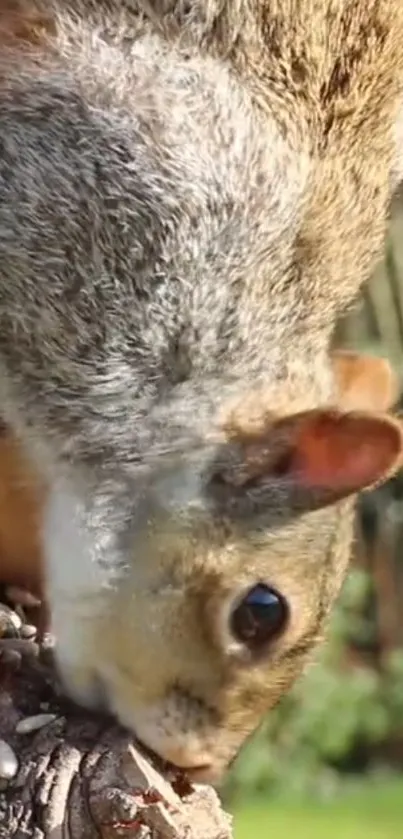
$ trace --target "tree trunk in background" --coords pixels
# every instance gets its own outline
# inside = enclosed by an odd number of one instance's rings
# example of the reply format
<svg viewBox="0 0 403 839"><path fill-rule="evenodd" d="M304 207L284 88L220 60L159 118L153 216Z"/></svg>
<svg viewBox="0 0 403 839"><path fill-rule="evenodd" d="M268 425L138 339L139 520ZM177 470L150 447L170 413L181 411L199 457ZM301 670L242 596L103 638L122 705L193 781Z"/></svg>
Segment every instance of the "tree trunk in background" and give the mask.
<svg viewBox="0 0 403 839"><path fill-rule="evenodd" d="M388 357L400 380L401 386L399 405L401 412L403 404L403 192L395 198L393 205L384 256L369 283L364 286L360 297L349 313L340 320L335 337L335 345L364 352L379 354ZM372 517L374 525L369 536L361 529L362 537L357 545L356 558L361 566L371 575L374 588L378 655L380 659L391 650L403 646L402 602L403 598L403 472L399 476L371 494Z"/></svg>

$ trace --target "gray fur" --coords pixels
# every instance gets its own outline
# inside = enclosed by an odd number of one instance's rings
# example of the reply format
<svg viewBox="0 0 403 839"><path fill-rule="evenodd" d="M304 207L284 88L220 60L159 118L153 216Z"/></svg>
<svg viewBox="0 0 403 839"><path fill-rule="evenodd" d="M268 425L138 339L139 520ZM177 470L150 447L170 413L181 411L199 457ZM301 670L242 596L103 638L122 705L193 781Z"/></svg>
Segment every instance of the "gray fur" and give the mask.
<svg viewBox="0 0 403 839"><path fill-rule="evenodd" d="M155 35L146 37L123 52L79 25L61 45L61 53L34 72L28 59L11 74L7 91L0 100L0 140L3 151L0 162L0 342L3 372L2 392L8 419L43 439L52 460L64 455L75 460L135 460L151 446L151 428L145 429L142 417L175 400L175 416L185 413L180 447L199 417L201 390L214 413L228 381L240 384L279 364L277 347L305 318L292 281L292 245L300 216L309 160L293 154L272 120L267 126L254 110L248 95L215 59L185 58ZM169 438L154 443L163 448L175 444ZM264 281L264 299L253 292ZM169 419L163 433L169 435Z"/></svg>

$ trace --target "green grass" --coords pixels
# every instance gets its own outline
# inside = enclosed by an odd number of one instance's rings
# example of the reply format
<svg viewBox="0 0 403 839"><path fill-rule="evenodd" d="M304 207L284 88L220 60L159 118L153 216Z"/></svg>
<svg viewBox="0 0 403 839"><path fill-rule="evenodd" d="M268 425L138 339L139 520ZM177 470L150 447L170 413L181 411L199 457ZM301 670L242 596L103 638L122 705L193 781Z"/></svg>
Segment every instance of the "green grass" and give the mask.
<svg viewBox="0 0 403 839"><path fill-rule="evenodd" d="M357 792L346 794L338 799L328 803L309 800L305 803L270 800L266 803L261 799L253 803L240 805L239 809L233 806L234 818L234 839L295 839L398 839L403 836L403 782L381 788L371 788L366 792Z"/></svg>

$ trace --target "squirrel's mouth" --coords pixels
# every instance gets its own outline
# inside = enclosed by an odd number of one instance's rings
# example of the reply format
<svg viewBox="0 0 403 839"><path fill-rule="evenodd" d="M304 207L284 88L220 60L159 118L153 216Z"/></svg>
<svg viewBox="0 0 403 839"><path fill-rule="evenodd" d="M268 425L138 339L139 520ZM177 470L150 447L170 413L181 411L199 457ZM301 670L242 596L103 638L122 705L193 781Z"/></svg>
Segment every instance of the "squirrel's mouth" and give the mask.
<svg viewBox="0 0 403 839"><path fill-rule="evenodd" d="M172 784L214 784L220 780L226 767L220 763L210 759L209 751L203 748L197 749L190 748L184 749L176 748L176 743L162 740L158 733L158 727L151 714L151 722L147 719L148 709L144 718L141 712L125 705L119 707L116 701L116 697L112 692L113 702L108 686L108 681L103 674L99 679L99 694L102 698L103 709L133 734L135 740L147 760Z"/></svg>
<svg viewBox="0 0 403 839"><path fill-rule="evenodd" d="M211 784L217 782L221 776L222 772L215 772L212 764L197 764L190 766L180 766L172 762L165 759L162 755L155 751L136 735L136 740L144 755L174 786L179 785L182 787L189 784L189 792L193 783L200 784Z"/></svg>

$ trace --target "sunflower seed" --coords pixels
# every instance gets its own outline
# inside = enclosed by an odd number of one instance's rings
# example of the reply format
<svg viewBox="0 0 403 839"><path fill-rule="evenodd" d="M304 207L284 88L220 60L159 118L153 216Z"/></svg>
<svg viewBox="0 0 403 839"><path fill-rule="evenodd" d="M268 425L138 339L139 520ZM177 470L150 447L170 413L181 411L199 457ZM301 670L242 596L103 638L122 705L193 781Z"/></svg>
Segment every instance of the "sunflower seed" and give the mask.
<svg viewBox="0 0 403 839"><path fill-rule="evenodd" d="M9 586L6 590L6 595L9 600L14 603L17 603L24 607L33 608L41 606L41 601L35 596L28 591L20 588L16 586Z"/></svg>
<svg viewBox="0 0 403 839"><path fill-rule="evenodd" d="M22 625L20 633L22 637L28 639L32 638L32 639L36 636L37 632L36 626L28 624L23 624L25 625Z"/></svg>
<svg viewBox="0 0 403 839"><path fill-rule="evenodd" d="M54 721L56 718L56 714L46 713L36 715L20 720L17 724L15 730L17 734L26 734L38 730Z"/></svg>
<svg viewBox="0 0 403 839"><path fill-rule="evenodd" d="M8 780L12 779L17 774L18 768L18 760L13 750L5 741L0 739L0 778Z"/></svg>
<svg viewBox="0 0 403 839"><path fill-rule="evenodd" d="M19 631L22 625L22 621L15 611L4 604L0 603L0 636L11 635L15 636Z"/></svg>

